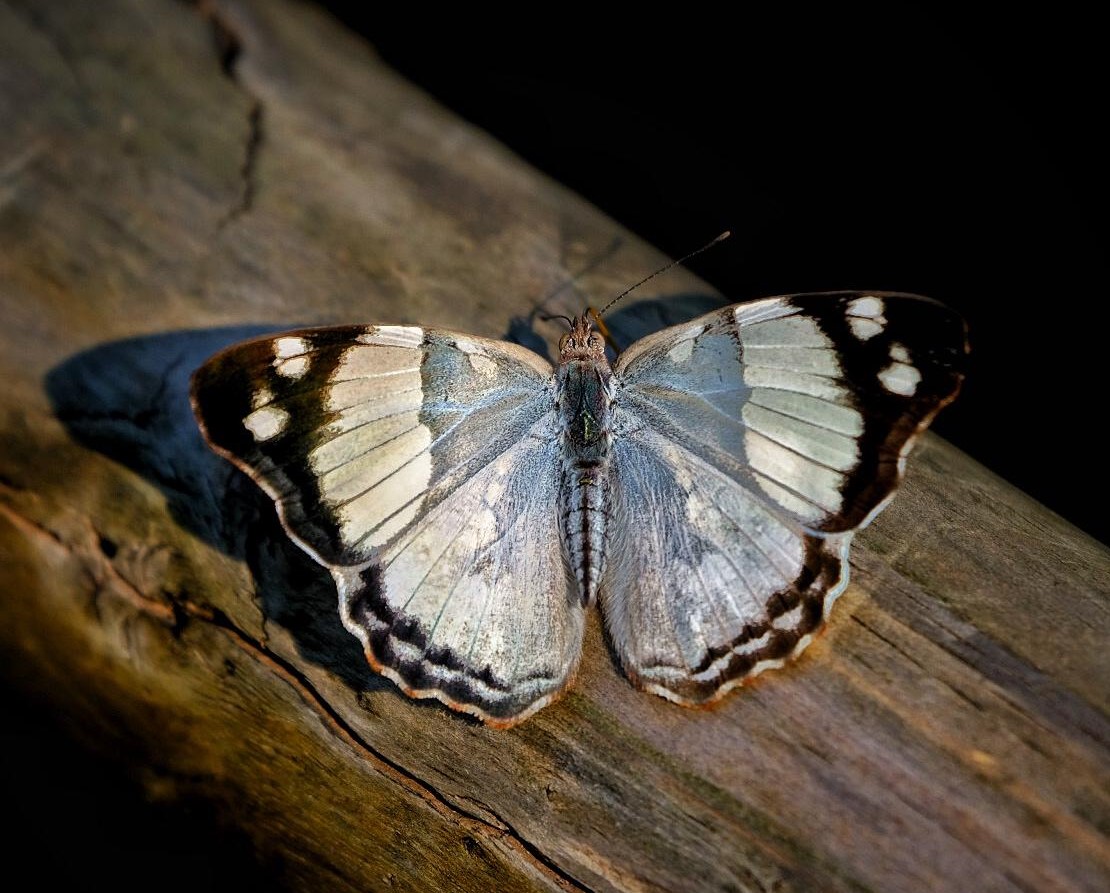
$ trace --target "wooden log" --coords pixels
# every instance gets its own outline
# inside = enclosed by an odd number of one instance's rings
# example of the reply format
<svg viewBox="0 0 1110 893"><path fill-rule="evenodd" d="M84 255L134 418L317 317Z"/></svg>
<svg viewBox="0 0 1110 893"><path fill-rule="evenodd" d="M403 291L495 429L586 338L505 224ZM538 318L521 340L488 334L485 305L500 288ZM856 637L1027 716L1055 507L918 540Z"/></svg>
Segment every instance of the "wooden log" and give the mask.
<svg viewBox="0 0 1110 893"><path fill-rule="evenodd" d="M594 617L577 680L567 698L506 733L490 730L432 704L410 700L372 673L338 619L332 581L283 537L266 498L203 446L186 402L187 376L210 353L251 333L300 325L368 321L428 324L490 336L523 335L542 347L556 330L527 320L539 301L584 269L576 285L547 305L560 313L612 294L660 262L656 253L387 70L366 45L312 6L280 0L184 4L167 0L32 3L0 5L0 283L3 446L0 450L0 645L5 683L48 704L94 750L117 755L165 793L205 797L285 867L287 883L304 889L615 890L1105 890L1110 882L1107 686L1108 551L935 437L922 441L900 497L856 542L851 584L824 635L796 664L732 695L716 711L688 711L635 691L618 672ZM614 321L626 338L721 301L681 270L652 282Z"/></svg>

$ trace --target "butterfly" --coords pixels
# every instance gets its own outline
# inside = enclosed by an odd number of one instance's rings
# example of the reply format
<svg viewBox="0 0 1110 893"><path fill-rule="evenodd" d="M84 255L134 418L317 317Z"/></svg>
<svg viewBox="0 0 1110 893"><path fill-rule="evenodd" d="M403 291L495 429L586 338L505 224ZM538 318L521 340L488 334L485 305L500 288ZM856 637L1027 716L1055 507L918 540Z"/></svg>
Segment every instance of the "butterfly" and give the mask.
<svg viewBox="0 0 1110 893"><path fill-rule="evenodd" d="M635 341L610 364L595 316L577 316L561 339L557 366L517 344L413 325L368 325L306 329L244 342L215 355L194 373L191 394L195 414L211 447L249 475L272 498L289 537L333 574L343 625L360 640L370 665L414 698L432 698L495 727L511 727L556 699L570 683L580 657L587 609L599 602L611 646L635 686L685 706L707 704L766 669L779 667L806 648L847 583L849 542L890 500L914 440L960 389L967 351L965 327L958 313L926 297L878 292L836 292L775 297L726 307Z"/></svg>

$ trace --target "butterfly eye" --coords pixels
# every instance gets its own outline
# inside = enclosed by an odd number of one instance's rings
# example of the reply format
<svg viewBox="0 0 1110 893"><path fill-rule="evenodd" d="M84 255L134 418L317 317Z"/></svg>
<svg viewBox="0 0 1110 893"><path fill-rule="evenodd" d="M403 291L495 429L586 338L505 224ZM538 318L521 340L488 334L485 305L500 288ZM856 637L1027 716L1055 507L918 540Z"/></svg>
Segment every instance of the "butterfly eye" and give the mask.
<svg viewBox="0 0 1110 893"><path fill-rule="evenodd" d="M599 333L595 332L590 335L589 342L591 348L595 350L601 350L604 346L604 338Z"/></svg>
<svg viewBox="0 0 1110 893"><path fill-rule="evenodd" d="M566 348L569 339L569 334L565 334L561 336L559 343L559 350L563 352Z"/></svg>

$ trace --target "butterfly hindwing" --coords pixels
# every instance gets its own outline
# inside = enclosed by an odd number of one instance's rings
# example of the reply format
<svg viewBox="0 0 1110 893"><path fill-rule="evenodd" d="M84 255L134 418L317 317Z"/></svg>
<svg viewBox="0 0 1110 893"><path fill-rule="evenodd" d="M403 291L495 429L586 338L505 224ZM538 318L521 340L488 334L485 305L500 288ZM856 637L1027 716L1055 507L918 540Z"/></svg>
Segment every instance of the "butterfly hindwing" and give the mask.
<svg viewBox="0 0 1110 893"><path fill-rule="evenodd" d="M684 447L645 427L618 440L614 446L614 494L609 561L599 597L612 643L628 676L641 687L679 703L694 704L714 700L747 676L778 666L808 643L840 590L849 534L814 535L743 485Z"/></svg>
<svg viewBox="0 0 1110 893"><path fill-rule="evenodd" d="M851 535L885 504L901 477L904 460L914 438L958 391L966 352L963 322L954 312L926 298L878 293L834 293L774 298L726 308L644 338L620 356L613 371L619 380L614 423L614 500L608 570L599 595L608 628L625 670L643 687L683 704L712 701L751 675L780 663L806 646L847 581L846 557Z"/></svg>
<svg viewBox="0 0 1110 893"><path fill-rule="evenodd" d="M433 697L494 722L516 722L563 689L576 662L582 634L582 608L569 594L554 511L557 480L549 363L516 345L416 327L375 326L311 329L239 344L209 360L193 377L193 404L210 444L258 482L274 499L289 536L331 570L339 583L343 621L363 642L371 663L415 696Z"/></svg>
<svg viewBox="0 0 1110 893"><path fill-rule="evenodd" d="M380 552L380 562L362 569L336 569L341 614L346 624L363 642L372 664L416 698L432 696L497 726L514 725L551 701L568 683L580 656L585 608L572 587L563 556L554 505L558 495L558 443L539 422L537 428L420 518Z"/></svg>

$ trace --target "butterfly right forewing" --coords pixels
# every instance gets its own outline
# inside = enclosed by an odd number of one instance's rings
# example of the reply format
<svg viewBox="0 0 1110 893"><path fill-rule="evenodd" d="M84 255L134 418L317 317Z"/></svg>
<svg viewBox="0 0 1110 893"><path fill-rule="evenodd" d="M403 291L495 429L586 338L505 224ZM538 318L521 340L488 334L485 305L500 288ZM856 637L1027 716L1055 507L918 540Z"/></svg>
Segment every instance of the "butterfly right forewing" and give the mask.
<svg viewBox="0 0 1110 893"><path fill-rule="evenodd" d="M958 314L936 301L908 294L836 292L778 297L734 305L646 337L621 354L614 370L620 382L623 410L751 487L762 498L813 529L829 532L856 529L881 506L900 481L904 459L916 436L959 391L967 355L965 326Z"/></svg>

